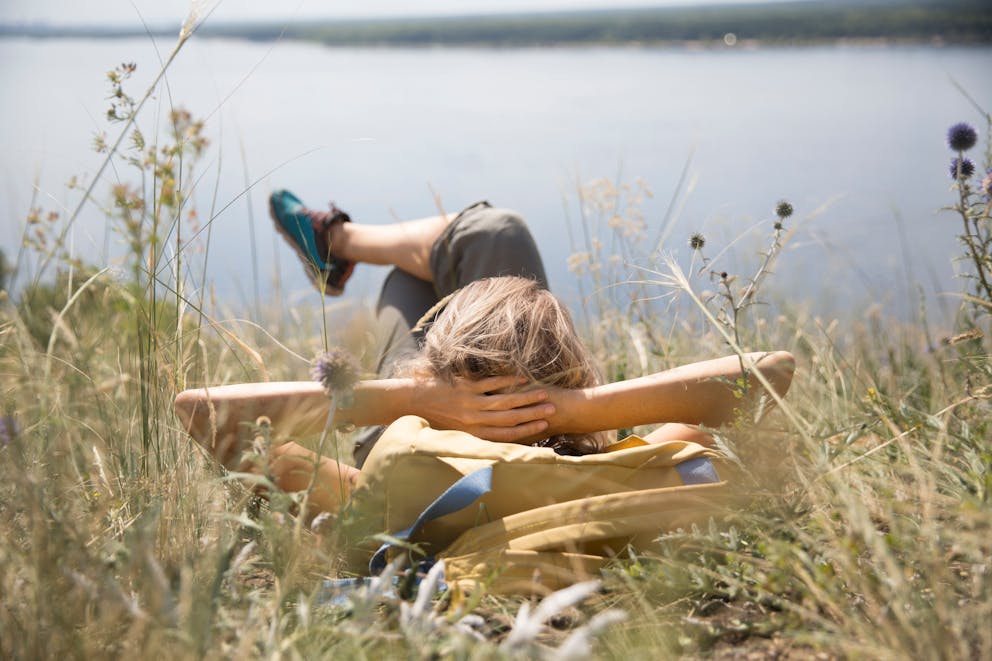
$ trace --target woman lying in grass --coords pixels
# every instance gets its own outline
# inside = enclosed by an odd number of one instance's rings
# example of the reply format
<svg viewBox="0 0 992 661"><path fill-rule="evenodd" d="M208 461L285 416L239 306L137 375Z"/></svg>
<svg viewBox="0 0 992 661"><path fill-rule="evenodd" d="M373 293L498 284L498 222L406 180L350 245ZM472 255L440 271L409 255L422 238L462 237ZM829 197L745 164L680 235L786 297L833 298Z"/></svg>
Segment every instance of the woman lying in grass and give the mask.
<svg viewBox="0 0 992 661"><path fill-rule="evenodd" d="M738 356L715 359L613 384L602 384L590 354L577 335L567 310L547 289L543 265L530 233L520 216L479 203L450 220L445 216L380 226L356 224L332 205L330 213L307 209L291 194L282 190L271 197L271 211L278 229L298 252L319 290L337 296L358 262L394 265L381 290L377 313L381 333L377 367L380 378L357 382L345 402L337 404L333 423L360 425L353 466L316 454L292 441L275 443L268 461L271 473L281 490L298 491L314 486L309 498L310 514L336 511L354 487L362 464L384 428L399 417L412 414L425 418L433 428L463 430L486 440L542 445L564 455L601 452L616 436L611 430L660 423L644 440L654 443L680 439L710 445L714 440L698 426L715 427L731 421L742 404L736 384L741 376ZM252 423L264 414L280 438L318 434L326 423L329 401L321 383L243 384L185 391L176 398L176 411L189 433L227 468L241 467ZM788 352L747 354L779 396L786 394L795 364ZM748 374L750 398L764 392L754 373Z"/></svg>

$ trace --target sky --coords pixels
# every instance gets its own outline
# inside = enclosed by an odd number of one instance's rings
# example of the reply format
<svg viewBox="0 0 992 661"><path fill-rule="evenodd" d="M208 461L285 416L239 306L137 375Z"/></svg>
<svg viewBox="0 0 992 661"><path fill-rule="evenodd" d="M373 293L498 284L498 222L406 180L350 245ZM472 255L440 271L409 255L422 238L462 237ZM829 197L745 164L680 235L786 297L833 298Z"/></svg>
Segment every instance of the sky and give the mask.
<svg viewBox="0 0 992 661"><path fill-rule="evenodd" d="M344 18L445 15L543 11L723 4L748 4L756 0L624 0L612 2L599 0L294 0L164 0L1 0L0 5L0 23L46 22L51 24L118 25L140 24L139 15L149 24L180 23L187 17L193 5L202 13L216 6L210 17L210 22L275 19L280 20L302 20L320 18Z"/></svg>

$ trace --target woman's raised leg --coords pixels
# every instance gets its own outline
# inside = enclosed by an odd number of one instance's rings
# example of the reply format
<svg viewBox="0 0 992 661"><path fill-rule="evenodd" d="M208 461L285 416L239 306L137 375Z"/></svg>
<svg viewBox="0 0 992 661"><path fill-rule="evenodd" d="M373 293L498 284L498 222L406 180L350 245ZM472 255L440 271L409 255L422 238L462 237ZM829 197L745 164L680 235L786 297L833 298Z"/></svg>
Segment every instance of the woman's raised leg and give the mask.
<svg viewBox="0 0 992 661"><path fill-rule="evenodd" d="M453 217L445 214L381 225L372 225L355 222L327 223L326 242L333 257L350 262L394 266L422 280L433 283L441 296L478 279L503 275L513 275L532 278L547 288L547 279L538 249L524 220L515 212L494 208L486 203L477 203Z"/></svg>
<svg viewBox="0 0 992 661"><path fill-rule="evenodd" d="M393 265L422 280L429 282L434 281L430 266L430 256L433 245L450 221L447 215L438 215L425 218L383 225L370 225L358 223L336 223L329 228L329 240L332 255L351 262L381 265Z"/></svg>

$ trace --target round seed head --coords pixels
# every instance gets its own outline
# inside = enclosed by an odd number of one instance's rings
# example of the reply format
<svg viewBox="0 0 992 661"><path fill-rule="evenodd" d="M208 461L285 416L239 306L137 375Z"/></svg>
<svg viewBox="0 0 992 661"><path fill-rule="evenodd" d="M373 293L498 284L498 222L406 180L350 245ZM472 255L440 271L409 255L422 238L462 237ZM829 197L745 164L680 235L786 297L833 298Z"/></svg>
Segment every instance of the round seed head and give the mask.
<svg viewBox="0 0 992 661"><path fill-rule="evenodd" d="M783 200L776 205L775 212L780 219L784 219L788 218L792 215L794 210L792 204L787 201Z"/></svg>
<svg viewBox="0 0 992 661"><path fill-rule="evenodd" d="M975 167L973 162L967 158L954 158L951 162L949 172L952 179L957 180L965 180L971 177L974 173Z"/></svg>
<svg viewBox="0 0 992 661"><path fill-rule="evenodd" d="M700 233L695 233L691 235L689 242L690 247L694 250L701 250L705 245L705 237Z"/></svg>
<svg viewBox="0 0 992 661"><path fill-rule="evenodd" d="M341 348L333 348L315 358L312 365L311 374L312 378L322 384L329 395L335 392L350 390L359 379L360 371L358 363L350 353Z"/></svg>
<svg viewBox="0 0 992 661"><path fill-rule="evenodd" d="M954 125L948 130L947 139L948 144L951 149L957 151L967 151L975 145L977 140L977 131L967 123L962 122Z"/></svg>

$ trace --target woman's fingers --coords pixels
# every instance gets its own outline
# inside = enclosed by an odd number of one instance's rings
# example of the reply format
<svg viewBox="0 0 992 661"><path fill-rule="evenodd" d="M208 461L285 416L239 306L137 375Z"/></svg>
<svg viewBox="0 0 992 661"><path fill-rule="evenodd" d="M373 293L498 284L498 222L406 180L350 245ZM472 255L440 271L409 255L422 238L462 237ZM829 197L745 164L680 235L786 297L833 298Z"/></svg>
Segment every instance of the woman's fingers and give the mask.
<svg viewBox="0 0 992 661"><path fill-rule="evenodd" d="M543 420L537 420L535 421L526 423L511 427L488 427L480 428L476 433L477 436L491 441L511 443L525 440L540 433L546 429L549 424Z"/></svg>
<svg viewBox="0 0 992 661"><path fill-rule="evenodd" d="M554 414L555 410L554 406L550 404L542 404L497 411L488 411L480 413L479 422L488 426L497 427L513 427L534 421L546 422L546 418Z"/></svg>
<svg viewBox="0 0 992 661"><path fill-rule="evenodd" d="M480 396L480 409L486 411L502 411L530 406L547 400L547 392L541 389L533 390L502 394Z"/></svg>
<svg viewBox="0 0 992 661"><path fill-rule="evenodd" d="M467 380L470 388L473 392L480 394L499 391L504 389L526 384L530 381L527 377L516 375L505 375L503 376L489 377L477 380Z"/></svg>

